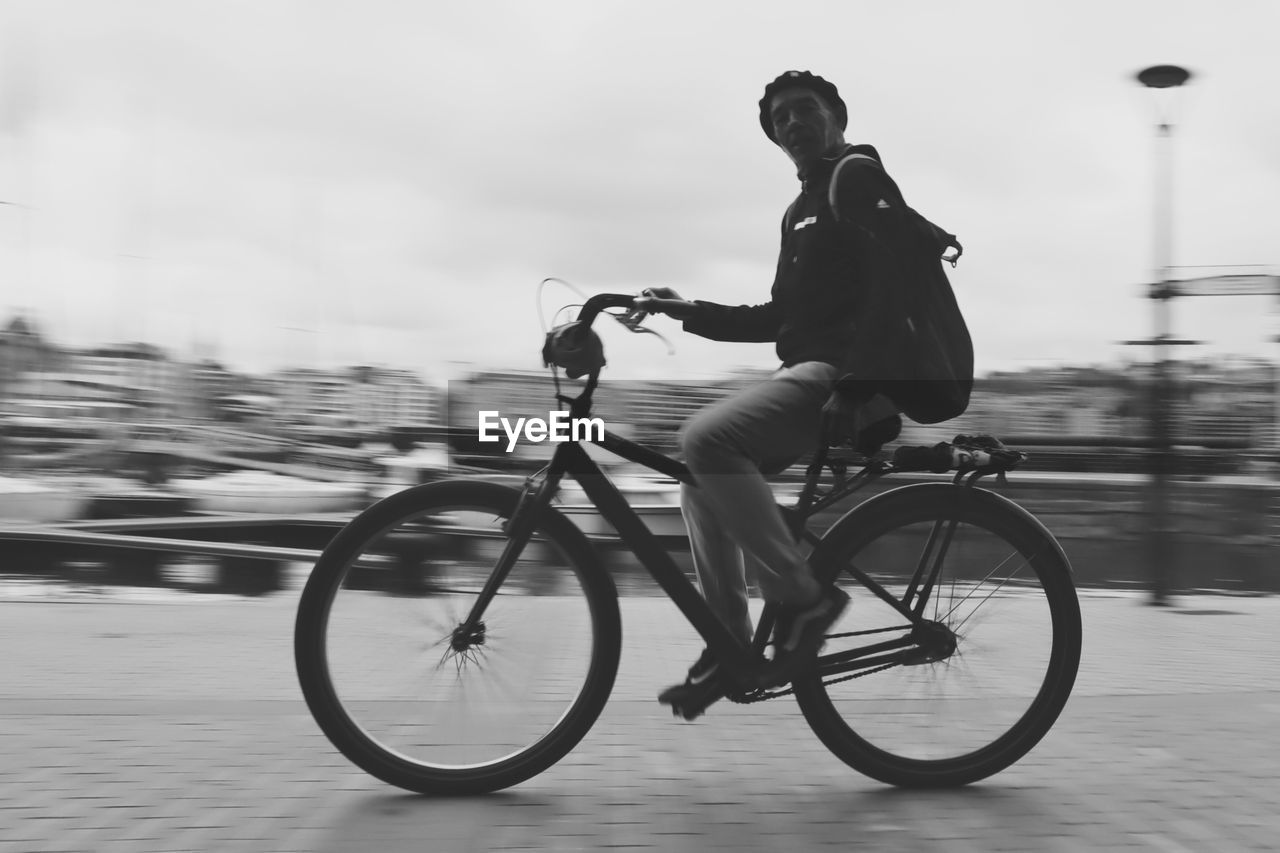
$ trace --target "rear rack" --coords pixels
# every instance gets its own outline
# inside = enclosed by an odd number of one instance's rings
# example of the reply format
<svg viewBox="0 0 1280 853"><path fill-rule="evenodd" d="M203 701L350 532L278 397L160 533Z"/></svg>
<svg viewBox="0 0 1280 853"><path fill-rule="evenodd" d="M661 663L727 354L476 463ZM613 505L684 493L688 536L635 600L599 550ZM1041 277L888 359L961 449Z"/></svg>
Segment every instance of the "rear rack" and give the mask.
<svg viewBox="0 0 1280 853"><path fill-rule="evenodd" d="M821 447L809 463L806 478L793 513L789 517L793 525L800 525L803 517L843 498L870 482L888 474L916 472L945 473L955 472L954 482L971 486L982 477L994 474L1003 486L1005 475L1028 459L1028 454L1008 447L995 437L988 435L958 435L950 442L940 442L932 446L904 446L896 449L890 462L876 457L865 461L865 466L851 477L848 473L850 460L840 452L832 453L833 448ZM819 490L818 482L824 466L833 474L833 484L825 490Z"/></svg>
<svg viewBox="0 0 1280 853"><path fill-rule="evenodd" d="M1018 467L1029 457L1027 453L1007 447L994 436L984 435L973 436L959 435L951 442L940 442L931 446L919 446L899 447L894 453L892 460L892 470L900 472L921 472L970 474L1002 474Z"/></svg>

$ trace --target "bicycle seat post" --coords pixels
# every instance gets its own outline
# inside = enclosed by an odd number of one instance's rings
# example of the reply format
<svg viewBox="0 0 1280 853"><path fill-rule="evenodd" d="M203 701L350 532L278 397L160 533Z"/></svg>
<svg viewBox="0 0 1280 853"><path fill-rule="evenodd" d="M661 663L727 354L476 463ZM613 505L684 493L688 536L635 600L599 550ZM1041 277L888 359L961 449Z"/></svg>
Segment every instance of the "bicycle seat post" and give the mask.
<svg viewBox="0 0 1280 853"><path fill-rule="evenodd" d="M828 449L825 442L819 444L819 448L813 457L806 471L805 481L798 500L796 511L802 518L813 502L816 495L818 481L827 457Z"/></svg>

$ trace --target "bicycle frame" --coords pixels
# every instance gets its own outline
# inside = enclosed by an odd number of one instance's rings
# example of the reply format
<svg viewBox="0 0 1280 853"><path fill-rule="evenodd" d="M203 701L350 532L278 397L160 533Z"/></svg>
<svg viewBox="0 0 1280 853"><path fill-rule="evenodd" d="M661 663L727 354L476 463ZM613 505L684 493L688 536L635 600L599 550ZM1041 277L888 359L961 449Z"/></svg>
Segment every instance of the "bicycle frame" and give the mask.
<svg viewBox="0 0 1280 853"><path fill-rule="evenodd" d="M559 443L548 466L530 478L520 502L508 523L508 544L466 624L475 624L532 534L534 518L548 508L565 474L580 484L588 498L699 634L736 680L749 684L772 629L772 605L767 605L750 648L743 646L710 608L705 599L603 471L576 440ZM905 601L900 600L855 566L844 567L857 581L904 617L903 632L922 622L922 612L951 533L935 531L910 583ZM815 487L826 457L821 452L811 463L798 507L778 507L798 535L813 544L820 538L803 526L806 519L894 469L885 462L872 462L848 481L841 481L819 499L814 500ZM894 663L917 642L910 636L867 645L821 659L820 673L829 675ZM591 442L617 455L686 484L697 485L694 476L683 463L605 430L603 437Z"/></svg>
<svg viewBox="0 0 1280 853"><path fill-rule="evenodd" d="M549 465L530 479L507 525L508 542L483 591L459 631L472 632L532 534L535 517L548 509L564 474L578 482L591 502L701 636L735 681L750 684L773 627L773 604L767 604L749 648L738 641L592 458L575 439L558 444ZM956 523L939 521L934 528L902 600L897 599L880 584L855 566L843 566L858 582L904 617L906 636L821 658L819 670L824 676L900 662L916 643L914 629L924 624L923 612ZM797 507L778 507L796 537L815 545L820 539L804 526L808 518L895 469L892 464L874 460L847 481L842 467L833 466L838 482L819 499L815 491L827 457L825 444L811 461ZM616 455L695 487L695 477L683 463L605 430L603 437L592 442ZM557 399L569 405L572 419L589 417L598 371L590 375L582 393L574 399L556 394ZM631 305L631 296L603 295L590 298L579 317L587 328L603 307ZM966 485L971 485L978 477L971 474ZM954 482L959 485L963 475L957 474Z"/></svg>

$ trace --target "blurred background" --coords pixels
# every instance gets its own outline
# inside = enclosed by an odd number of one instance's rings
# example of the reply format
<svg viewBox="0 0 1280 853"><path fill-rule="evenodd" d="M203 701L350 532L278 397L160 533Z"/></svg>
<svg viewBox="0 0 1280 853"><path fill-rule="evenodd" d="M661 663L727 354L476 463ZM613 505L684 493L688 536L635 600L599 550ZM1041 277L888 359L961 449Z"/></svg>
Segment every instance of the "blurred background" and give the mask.
<svg viewBox="0 0 1280 853"><path fill-rule="evenodd" d="M0 11L0 530L10 589L74 582L265 593L294 582L268 557L107 547L105 535L165 535L268 547L320 547L341 518L408 484L460 473L516 481L543 462L550 446L523 444L514 455L475 440L476 412L546 417L555 389L537 361L543 331L584 293L672 286L685 296L733 304L765 301L772 278L779 218L796 190L793 166L759 131L755 106L765 83L787 68L808 68L836 82L850 108L849 140L875 144L912 205L959 236L967 251L951 278L974 335L980 377L969 413L942 426L909 426L898 443L932 443L962 433L993 433L1031 453L1031 463L1004 488L1061 536L1084 583L1148 590L1157 603L1176 590L1277 591L1272 569L1280 538L1280 260L1276 245L1280 120L1269 44L1280 10L1269 2L1104 4L928 3L897 10L818 2L780 8L730 3L484 3L442 11L396 3L13 2ZM774 367L772 346L703 342L659 318L651 322L671 342L602 327L609 358L597 409L611 429L669 452L686 416ZM678 536L674 484L616 470L653 525ZM1140 70L1170 61L1191 74L1138 79ZM796 480L795 469L777 478L781 496Z"/></svg>

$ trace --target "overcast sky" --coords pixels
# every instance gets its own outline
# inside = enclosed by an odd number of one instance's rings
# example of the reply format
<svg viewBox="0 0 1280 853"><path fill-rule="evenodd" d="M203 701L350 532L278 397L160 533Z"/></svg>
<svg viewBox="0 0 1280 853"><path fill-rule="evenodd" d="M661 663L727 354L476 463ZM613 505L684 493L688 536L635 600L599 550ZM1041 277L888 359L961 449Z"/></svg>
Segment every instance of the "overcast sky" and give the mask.
<svg viewBox="0 0 1280 853"><path fill-rule="evenodd" d="M206 351L241 369L365 362L411 367L438 381L456 375L459 363L536 368L541 337L535 300L539 279L558 275L588 292L670 285L686 296L736 304L766 300L776 257L779 217L798 189L791 161L760 132L756 104L766 82L787 68L810 69L837 83L850 109L849 141L875 143L911 204L961 238L967 252L951 278L972 325L980 370L1137 357L1116 342L1152 334L1152 311L1140 285L1152 278L1156 100L1132 78L1145 65L1177 62L1196 74L1175 105L1175 265L1280 265L1280 65L1274 58L1280 3L1268 2L685 2L252 2L4 0L0 16L0 312L28 309L57 340L73 344L144 339L184 355ZM676 355L654 338L605 329L612 376L688 376L738 365L773 366L772 346L705 343L661 318ZM1211 342L1205 351L1280 355L1274 297L1179 300L1174 331ZM546 290L546 314L577 298L567 288Z"/></svg>

